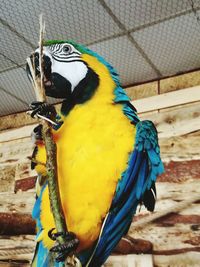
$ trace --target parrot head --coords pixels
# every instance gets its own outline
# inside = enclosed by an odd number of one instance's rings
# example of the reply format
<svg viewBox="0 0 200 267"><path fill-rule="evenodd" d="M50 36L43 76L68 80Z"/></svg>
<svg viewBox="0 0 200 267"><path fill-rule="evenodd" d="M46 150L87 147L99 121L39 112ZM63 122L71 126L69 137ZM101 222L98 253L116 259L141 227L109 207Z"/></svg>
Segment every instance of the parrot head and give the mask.
<svg viewBox="0 0 200 267"><path fill-rule="evenodd" d="M43 59L44 83L45 91L46 95L55 98L70 99L73 101L81 103L92 97L99 84L99 74L101 72L97 65L103 65L106 69L110 75L117 77L118 76L110 64L106 62L103 58L94 52L83 46L72 41L48 41L44 43L43 52ZM37 48L34 53L30 57L32 61L35 68L36 76L40 76L39 57L39 48ZM85 58L90 57L90 61L93 60L96 67L95 70L91 66ZM27 68L28 75L31 79L31 75L28 65Z"/></svg>

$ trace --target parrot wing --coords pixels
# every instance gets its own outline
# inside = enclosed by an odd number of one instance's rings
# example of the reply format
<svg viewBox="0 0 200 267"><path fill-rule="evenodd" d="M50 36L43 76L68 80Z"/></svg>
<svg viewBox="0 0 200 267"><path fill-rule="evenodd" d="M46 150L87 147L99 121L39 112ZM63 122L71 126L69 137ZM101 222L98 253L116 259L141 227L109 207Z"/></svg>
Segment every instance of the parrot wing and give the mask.
<svg viewBox="0 0 200 267"><path fill-rule="evenodd" d="M134 150L130 156L127 170L122 175L122 177L118 183L113 201L109 212L104 220L99 239L98 240L96 246L90 259L86 266L90 267L95 266L97 267L102 265L123 236L126 234L132 221L132 218L136 211L137 205L142 202L146 207L147 209L152 211L154 209L156 192L155 191L155 183L157 176L163 172L164 168L160 156L160 152L156 128L151 121L141 121L136 124L136 138ZM85 259L82 259L80 254L80 259L83 263ZM84 262L82 266L85 266Z"/></svg>

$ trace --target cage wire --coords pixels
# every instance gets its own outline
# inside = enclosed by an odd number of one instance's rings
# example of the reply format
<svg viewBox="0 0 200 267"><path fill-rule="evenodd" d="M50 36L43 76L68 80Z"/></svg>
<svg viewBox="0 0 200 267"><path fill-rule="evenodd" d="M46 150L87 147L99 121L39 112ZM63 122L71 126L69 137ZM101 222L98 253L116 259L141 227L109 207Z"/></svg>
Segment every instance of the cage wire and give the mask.
<svg viewBox="0 0 200 267"><path fill-rule="evenodd" d="M113 65L120 75L122 85L127 86L154 80L200 68L200 0L86 0L33 0L0 0L1 39L0 48L0 116L26 110L28 109L28 104L34 100L33 90L26 74L25 67L26 59L38 44L39 28L38 18L40 13L43 13L46 24L46 39L60 39L65 40L70 39L83 44L102 55L109 62Z"/></svg>

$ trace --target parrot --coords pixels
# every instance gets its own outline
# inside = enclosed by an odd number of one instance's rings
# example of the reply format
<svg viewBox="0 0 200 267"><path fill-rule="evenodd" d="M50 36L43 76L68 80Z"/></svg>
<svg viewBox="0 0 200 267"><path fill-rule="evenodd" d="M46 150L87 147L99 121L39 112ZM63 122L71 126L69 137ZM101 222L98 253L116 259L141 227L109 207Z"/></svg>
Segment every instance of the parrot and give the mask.
<svg viewBox="0 0 200 267"><path fill-rule="evenodd" d="M38 176L36 184L36 200L31 214L36 221L37 228L35 252L31 266L41 267L52 266L59 267L64 266L65 259L73 253L78 261L80 267L98 267L102 266L121 239L128 231L138 206L143 204L150 212L154 210L156 198L156 189L155 184L157 176L163 173L164 169L160 154L157 131L153 123L148 120L140 121L135 108L121 85L118 73L103 57L83 45L70 40L50 40L44 42L43 51L43 66L45 95L61 100L61 106L58 112L53 105L43 102L35 101L30 104L31 116L41 115L52 121L51 130L57 149L57 158L58 186L65 222L69 231L65 233L56 232L54 219L52 213L49 199L48 180L46 169L46 154L44 142L42 136L42 125L38 125L33 132L33 137L35 146L32 157L31 168L36 170ZM40 78L39 47L29 57L34 64L36 76ZM57 239L61 235L65 235L67 244L59 244ZM30 70L27 65L28 78L33 79ZM52 260L51 253L56 253L56 258Z"/></svg>

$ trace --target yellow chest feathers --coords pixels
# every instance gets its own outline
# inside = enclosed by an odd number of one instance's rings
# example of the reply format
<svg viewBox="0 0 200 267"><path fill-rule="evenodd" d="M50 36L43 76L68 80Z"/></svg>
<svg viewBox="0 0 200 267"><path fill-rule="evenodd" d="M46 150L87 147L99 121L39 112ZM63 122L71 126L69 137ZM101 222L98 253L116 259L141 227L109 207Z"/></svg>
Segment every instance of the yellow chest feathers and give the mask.
<svg viewBox="0 0 200 267"><path fill-rule="evenodd" d="M109 209L116 187L117 183L120 178L123 171L127 169L127 164L130 152L133 150L135 133L135 128L126 117L123 113L121 104L113 104L113 91L115 85L106 72L100 86L91 100L83 104L75 106L74 108L65 119L64 123L60 129L54 133L56 138L57 148L58 176L61 199L67 223L69 230L76 233L80 241L80 245L79 249L84 249L91 245L97 238L101 229L102 221ZM108 86L106 91L102 88L103 84ZM48 202L46 196L43 202ZM43 214L44 219L47 215ZM49 227L47 223L46 227Z"/></svg>

